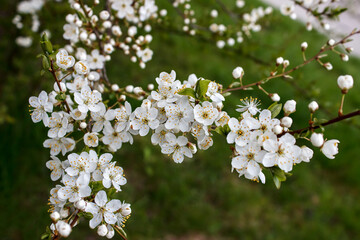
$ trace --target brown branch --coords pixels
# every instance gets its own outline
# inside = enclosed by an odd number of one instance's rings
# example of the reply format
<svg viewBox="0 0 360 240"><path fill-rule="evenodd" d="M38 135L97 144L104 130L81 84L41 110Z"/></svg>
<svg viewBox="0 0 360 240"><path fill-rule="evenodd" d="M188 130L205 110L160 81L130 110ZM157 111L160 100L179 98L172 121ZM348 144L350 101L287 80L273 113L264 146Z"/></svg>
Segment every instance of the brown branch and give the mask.
<svg viewBox="0 0 360 240"><path fill-rule="evenodd" d="M79 3L81 7L84 12L85 15L89 22L89 26L93 31L96 36L99 47L99 50L102 55L104 55L103 43L101 40L99 30L96 26L92 26L90 19L91 19L88 13L82 0L79 0ZM109 86L110 84L110 82L107 75L105 63L104 61L104 66L102 70L102 74L105 81ZM109 1L106 1L106 5L107 3Z"/></svg>
<svg viewBox="0 0 360 240"><path fill-rule="evenodd" d="M322 47L318 53L314 56L301 64L287 71L280 74L274 75L253 83L248 84L240 87L234 88L229 88L224 90L223 93L234 91L241 90L254 86L258 86L263 84L272 79L278 78L280 77L284 77L310 63L315 60L317 61L319 60L321 56L320 55L327 51L331 50L337 46L341 44L345 44L348 39L352 36L360 33L360 29L359 31L354 30L348 35L341 40L337 42L332 46Z"/></svg>
<svg viewBox="0 0 360 240"><path fill-rule="evenodd" d="M60 81L58 79L56 75L56 72L54 68L53 61L54 60L50 60L50 68L49 70L52 74L55 80L60 91L63 92L62 88L61 87ZM62 102L65 104L67 113L70 113L71 110L65 98Z"/></svg>
<svg viewBox="0 0 360 240"><path fill-rule="evenodd" d="M323 127L325 126L333 124L353 117L358 116L360 115L360 110L357 110L355 111L345 115L339 116L326 122L325 123L314 126L311 126L296 130L291 131L286 133L289 133L293 135L299 133L301 133L308 130L314 130L320 128L322 125ZM285 133L284 133L280 135L284 135Z"/></svg>

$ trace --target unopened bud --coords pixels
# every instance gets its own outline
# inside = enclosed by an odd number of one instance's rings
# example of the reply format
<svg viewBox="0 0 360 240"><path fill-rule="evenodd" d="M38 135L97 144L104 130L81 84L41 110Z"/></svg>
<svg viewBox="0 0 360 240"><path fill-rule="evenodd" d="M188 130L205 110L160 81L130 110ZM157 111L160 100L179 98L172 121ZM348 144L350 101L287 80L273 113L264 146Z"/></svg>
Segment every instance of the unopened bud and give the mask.
<svg viewBox="0 0 360 240"><path fill-rule="evenodd" d="M108 232L108 229L105 224L103 224L99 226L97 230L98 235L102 237L106 236Z"/></svg>
<svg viewBox="0 0 360 240"><path fill-rule="evenodd" d="M316 147L320 147L324 144L324 140L323 135L322 133L313 133L311 136L310 140L311 140L312 145Z"/></svg>
<svg viewBox="0 0 360 240"><path fill-rule="evenodd" d="M284 105L283 109L286 114L288 115L296 111L296 101L294 100L288 100Z"/></svg>
<svg viewBox="0 0 360 240"><path fill-rule="evenodd" d="M244 71L242 67L237 67L233 70L232 74L235 79L238 79L243 77L244 73Z"/></svg>
<svg viewBox="0 0 360 240"><path fill-rule="evenodd" d="M59 212L55 211L50 214L50 218L55 222L56 222L60 219L60 215Z"/></svg>
<svg viewBox="0 0 360 240"><path fill-rule="evenodd" d="M353 78L351 75L345 75L343 76L339 76L337 80L338 87L344 92L342 93L347 93L349 89L351 89L352 88L354 83Z"/></svg>
<svg viewBox="0 0 360 240"><path fill-rule="evenodd" d="M311 113L313 113L320 108L319 107L319 106L317 102L316 101L312 101L308 106L309 109Z"/></svg>
<svg viewBox="0 0 360 240"><path fill-rule="evenodd" d="M290 128L293 122L292 118L291 118L287 116L286 116L281 119L281 123L283 127Z"/></svg>
<svg viewBox="0 0 360 240"><path fill-rule="evenodd" d="M269 94L270 97L272 101L276 102L280 101L280 96L276 93L272 93L274 94Z"/></svg>

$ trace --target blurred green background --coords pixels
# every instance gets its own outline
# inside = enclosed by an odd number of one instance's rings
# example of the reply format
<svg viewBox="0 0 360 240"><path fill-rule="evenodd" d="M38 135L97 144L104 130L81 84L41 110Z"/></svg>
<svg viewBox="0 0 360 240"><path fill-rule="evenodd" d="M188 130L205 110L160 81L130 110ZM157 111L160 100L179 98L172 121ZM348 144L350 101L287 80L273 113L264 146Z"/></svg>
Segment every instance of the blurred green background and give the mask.
<svg viewBox="0 0 360 240"><path fill-rule="evenodd" d="M334 160L327 159L317 150L311 162L295 166L292 176L277 191L268 174L266 185L253 183L231 172L229 145L222 136L214 136L214 146L208 150L198 152L193 159L178 165L160 153L160 149L151 145L150 137L136 138L133 146L125 144L115 157L125 171L128 182L119 196L131 204L133 213L126 226L129 239L211 239L360 239L360 163L359 150L360 122L358 118L327 127L326 137L340 139L340 152ZM4 0L0 11L0 74L0 225L0 240L39 239L50 219L47 211L48 193L54 185L44 164L49 158L49 151L41 146L46 137L46 129L40 124L32 123L28 110L28 97L39 94L42 89L49 91L53 84L51 78L40 76L41 62L35 56L42 51L37 44L27 50L13 44L18 32L11 23L16 7L16 1ZM107 68L111 81L120 85L131 84L145 87L155 79L161 71L176 70L178 79L183 80L191 73L220 82L226 87L232 80L231 71L240 64L245 70L245 83L256 81L269 74L276 57L281 56L290 60L290 67L302 62L300 44L304 41L309 42L308 56L313 56L328 39L315 32L307 32L303 25L290 20L276 12L262 22L263 31L256 33L235 51L228 49L218 50L214 43L201 40L175 32L170 33L164 28L155 29L152 46L155 55L144 71L119 52L115 53L112 61ZM298 110L294 115L294 129L305 127L308 117L306 104L315 99L320 103L321 112L317 113L318 118L335 118L341 95L335 81L339 75L350 74L354 76L355 86L345 99L345 113L359 107L360 97L358 86L360 60L352 56L349 63L343 63L338 56L332 55L334 70L330 72L313 63L294 74L294 79L290 81L278 79L266 85L265 90L279 93L283 102L292 98L298 101ZM62 27L66 10L62 3L52 6L47 6L41 16L47 28L52 30L52 42L61 45ZM266 96L258 91L237 92L226 99L226 110L232 115L240 98L251 95L262 100L263 107L267 107L270 103ZM69 239L100 239L95 232L89 229L87 221L83 221L74 230ZM220 9L216 2L202 0L195 3L198 14L209 13L211 4ZM246 9L260 5L259 1L247 1ZM158 4L169 7L168 2L163 0ZM234 6L234 1L224 1Z"/></svg>

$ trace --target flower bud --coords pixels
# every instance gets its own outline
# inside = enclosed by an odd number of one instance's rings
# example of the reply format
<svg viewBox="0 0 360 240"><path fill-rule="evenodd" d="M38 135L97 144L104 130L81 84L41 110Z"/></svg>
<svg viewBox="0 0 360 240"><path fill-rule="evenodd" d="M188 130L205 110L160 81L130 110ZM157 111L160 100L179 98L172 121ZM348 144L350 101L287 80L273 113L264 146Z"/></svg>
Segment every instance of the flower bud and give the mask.
<svg viewBox="0 0 360 240"><path fill-rule="evenodd" d="M103 224L99 226L97 230L98 235L102 237L106 236L108 232L108 229L105 224Z"/></svg>
<svg viewBox="0 0 360 240"><path fill-rule="evenodd" d="M110 13L108 11L104 10L102 11L101 11L99 15L100 17L100 19L105 20L106 20L110 17Z"/></svg>
<svg viewBox="0 0 360 240"><path fill-rule="evenodd" d="M71 225L63 221L58 221L56 225L56 228L60 235L60 236L64 237L68 237L70 234L72 230Z"/></svg>
<svg viewBox="0 0 360 240"><path fill-rule="evenodd" d="M329 62L326 63L325 62L323 66L328 70L331 71L333 68L332 64Z"/></svg>
<svg viewBox="0 0 360 240"><path fill-rule="evenodd" d="M276 60L276 64L279 65L283 64L284 60L282 57L278 57Z"/></svg>
<svg viewBox="0 0 360 240"><path fill-rule="evenodd" d="M122 216L127 216L131 214L131 209L130 204L126 203L122 205L120 209L120 212Z"/></svg>
<svg viewBox="0 0 360 240"><path fill-rule="evenodd" d="M283 109L286 114L288 115L296 111L296 101L294 100L288 100L284 105Z"/></svg>
<svg viewBox="0 0 360 240"><path fill-rule="evenodd" d="M283 127L290 128L293 122L292 118L286 116L281 119L281 124Z"/></svg>
<svg viewBox="0 0 360 240"><path fill-rule="evenodd" d="M140 87L135 87L133 91L135 93L133 94L139 95L143 93L144 92L142 88Z"/></svg>
<svg viewBox="0 0 360 240"><path fill-rule="evenodd" d="M276 102L280 101L280 97L277 93L274 93L269 95L270 96L272 101Z"/></svg>
<svg viewBox="0 0 360 240"><path fill-rule="evenodd" d="M349 56L345 54L341 54L340 56L342 60L342 61L346 62L349 61Z"/></svg>
<svg viewBox="0 0 360 240"><path fill-rule="evenodd" d="M147 89L148 87L149 92L150 91L154 89L154 84L148 84Z"/></svg>
<svg viewBox="0 0 360 240"><path fill-rule="evenodd" d="M122 102L124 102L126 100L126 96L124 95L120 95L119 101Z"/></svg>
<svg viewBox="0 0 360 240"><path fill-rule="evenodd" d="M80 200L75 203L75 207L79 209L80 210L84 210L86 206L86 202L82 199Z"/></svg>
<svg viewBox="0 0 360 240"><path fill-rule="evenodd" d="M330 46L335 46L333 45L337 42L333 39L330 39L328 42L329 47Z"/></svg>
<svg viewBox="0 0 360 240"><path fill-rule="evenodd" d="M106 238L110 239L114 237L115 233L115 232L113 228L109 226L108 228L108 232L106 236Z"/></svg>
<svg viewBox="0 0 360 240"><path fill-rule="evenodd" d="M305 51L308 47L308 43L307 42L303 42L301 45L302 52L303 51Z"/></svg>
<svg viewBox="0 0 360 240"><path fill-rule="evenodd" d="M243 77L244 73L244 71L242 67L237 67L233 70L232 74L235 79L238 79Z"/></svg>
<svg viewBox="0 0 360 240"><path fill-rule="evenodd" d="M50 214L50 218L55 222L56 222L60 219L60 215L59 212L55 211Z"/></svg>
<svg viewBox="0 0 360 240"><path fill-rule="evenodd" d="M308 106L309 109L311 113L313 113L320 108L319 107L319 106L317 102L316 101L312 101Z"/></svg>
<svg viewBox="0 0 360 240"><path fill-rule="evenodd" d="M312 145L316 147L320 147L324 144L324 140L323 135L322 133L313 133L311 136L310 140L311 140Z"/></svg>
<svg viewBox="0 0 360 240"><path fill-rule="evenodd" d="M283 127L279 126L281 125L277 125L273 128L273 132L277 135L282 133L283 131Z"/></svg>
<svg viewBox="0 0 360 240"><path fill-rule="evenodd" d="M330 140L325 142L322 147L321 150L326 157L330 159L334 159L335 158L334 155L338 154L338 144L340 143L339 140L333 139L335 140Z"/></svg>
<svg viewBox="0 0 360 240"><path fill-rule="evenodd" d="M216 44L219 49L225 48L224 47L226 43L224 42L226 41L221 40L219 40L219 42L218 40Z"/></svg>
<svg viewBox="0 0 360 240"><path fill-rule="evenodd" d="M212 18L217 18L218 16L218 11L214 9L214 10L211 11L210 14Z"/></svg>
<svg viewBox="0 0 360 240"><path fill-rule="evenodd" d="M60 210L60 215L62 219L68 217L69 215L69 209L65 208L64 210L64 208Z"/></svg>
<svg viewBox="0 0 360 240"><path fill-rule="evenodd" d="M160 16L164 17L165 16L167 15L167 10L166 9L162 9L161 11L160 9Z"/></svg>
<svg viewBox="0 0 360 240"><path fill-rule="evenodd" d="M353 87L353 83L354 83L353 79L351 75L346 75L342 76L339 76L337 80L338 87L345 93L347 93L347 91Z"/></svg>
<svg viewBox="0 0 360 240"><path fill-rule="evenodd" d="M283 65L285 68L289 66L290 64L289 60L284 60Z"/></svg>
<svg viewBox="0 0 360 240"><path fill-rule="evenodd" d="M119 90L119 86L117 84L113 84L111 87L112 91L117 92Z"/></svg>
<svg viewBox="0 0 360 240"><path fill-rule="evenodd" d="M125 87L125 91L129 93L132 93L134 89L134 86L133 85L129 85Z"/></svg>

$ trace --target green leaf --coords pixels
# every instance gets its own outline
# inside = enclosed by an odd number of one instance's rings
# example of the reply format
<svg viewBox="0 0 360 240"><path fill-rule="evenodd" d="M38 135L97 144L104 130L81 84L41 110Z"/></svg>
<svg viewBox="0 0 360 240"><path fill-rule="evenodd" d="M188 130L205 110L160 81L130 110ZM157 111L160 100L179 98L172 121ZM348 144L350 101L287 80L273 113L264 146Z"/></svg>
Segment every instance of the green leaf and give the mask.
<svg viewBox="0 0 360 240"><path fill-rule="evenodd" d="M191 88L185 88L183 89L178 92L176 92L180 95L191 96L191 97L196 98L195 90L194 90Z"/></svg>
<svg viewBox="0 0 360 240"><path fill-rule="evenodd" d="M230 129L228 125L224 125L226 126L219 126L215 129L215 133L216 132L221 135L226 137L231 130Z"/></svg>
<svg viewBox="0 0 360 240"><path fill-rule="evenodd" d="M45 55L49 55L49 54L53 53L53 48L52 44L49 40L46 34L47 33L44 33L41 38L41 41L40 42L42 50L44 51Z"/></svg>
<svg viewBox="0 0 360 240"><path fill-rule="evenodd" d="M93 217L93 215L89 212L79 212L78 215L80 217L84 217L86 219L92 219Z"/></svg>
<svg viewBox="0 0 360 240"><path fill-rule="evenodd" d="M269 110L271 111L271 115L273 119L274 118L280 113L282 108L282 104L280 103L276 103L276 102L274 103L268 107L268 111Z"/></svg>
<svg viewBox="0 0 360 240"><path fill-rule="evenodd" d="M202 101L203 101L205 96L208 89L208 86L211 81L209 80L202 79L198 81L196 86L196 90L195 90L197 95L197 99L201 100Z"/></svg>
<svg viewBox="0 0 360 240"><path fill-rule="evenodd" d="M104 188L102 182L103 181L98 181L94 182L90 182L90 187L92 188L92 192L97 192L103 189Z"/></svg>
<svg viewBox="0 0 360 240"><path fill-rule="evenodd" d="M277 189L280 189L281 185L281 181L279 180L277 176L273 176L273 180L275 185Z"/></svg>

